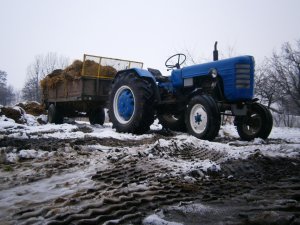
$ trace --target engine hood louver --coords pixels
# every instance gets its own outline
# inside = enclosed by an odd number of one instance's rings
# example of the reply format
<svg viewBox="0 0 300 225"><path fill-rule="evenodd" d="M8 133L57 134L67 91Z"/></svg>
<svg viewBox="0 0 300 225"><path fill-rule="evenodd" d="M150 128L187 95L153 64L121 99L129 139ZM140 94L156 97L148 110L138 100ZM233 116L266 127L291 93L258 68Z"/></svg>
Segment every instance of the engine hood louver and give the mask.
<svg viewBox="0 0 300 225"><path fill-rule="evenodd" d="M238 89L245 88L249 89L251 84L251 69L249 64L236 64L235 68L236 76L236 88Z"/></svg>

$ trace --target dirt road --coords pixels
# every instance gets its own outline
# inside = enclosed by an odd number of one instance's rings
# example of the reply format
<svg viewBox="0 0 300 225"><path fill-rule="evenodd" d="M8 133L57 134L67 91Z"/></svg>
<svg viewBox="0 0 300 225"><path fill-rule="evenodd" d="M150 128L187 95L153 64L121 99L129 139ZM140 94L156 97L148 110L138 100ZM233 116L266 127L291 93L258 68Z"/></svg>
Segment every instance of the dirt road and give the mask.
<svg viewBox="0 0 300 225"><path fill-rule="evenodd" d="M260 148L272 148L276 145L280 148L299 147L299 143L289 143L280 139L271 139L264 143L248 142L240 142L236 137L218 137L214 143L204 142L200 146L192 142L185 142L178 138L178 134L155 131L147 138L130 140L122 140L114 138L101 138L89 136L90 126L79 126L74 132L82 131L87 135L83 138L70 138L64 139L44 137L16 138L4 132L0 143L1 157L11 160L1 163L0 190L0 216L2 224L197 224L300 224L300 157L268 156L261 153ZM249 156L235 159L215 146L231 142L228 146L253 149Z"/></svg>

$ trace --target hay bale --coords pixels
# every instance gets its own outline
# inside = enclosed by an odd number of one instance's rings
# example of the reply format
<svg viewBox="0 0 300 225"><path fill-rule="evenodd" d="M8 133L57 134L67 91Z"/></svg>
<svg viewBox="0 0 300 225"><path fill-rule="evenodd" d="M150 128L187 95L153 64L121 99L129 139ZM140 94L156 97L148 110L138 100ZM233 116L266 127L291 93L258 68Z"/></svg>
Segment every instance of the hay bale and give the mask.
<svg viewBox="0 0 300 225"><path fill-rule="evenodd" d="M64 81L80 79L80 78L82 74L83 65L84 67L84 75L87 76L97 77L98 75L98 70L101 77L109 77L113 78L116 75L117 71L114 67L110 66L102 66L100 65L96 62L92 60L86 60L84 64L83 63L83 62L79 60L75 60L71 65L67 67L63 70L55 70L51 73L46 76L40 83L42 88L44 91L48 88L53 89L57 87L58 83Z"/></svg>
<svg viewBox="0 0 300 225"><path fill-rule="evenodd" d="M27 114L30 114L34 116L39 116L43 114L47 114L45 109L44 106L43 106L37 102L26 102L24 103L20 103L16 105L24 109Z"/></svg>
<svg viewBox="0 0 300 225"><path fill-rule="evenodd" d="M83 62L79 60L75 60L71 65L67 67L63 70L63 74L67 75L71 77L80 77L81 75L82 70Z"/></svg>
<svg viewBox="0 0 300 225"><path fill-rule="evenodd" d="M110 66L100 66L100 70L99 72L100 76L109 77L113 78L116 75L117 71L114 67Z"/></svg>
<svg viewBox="0 0 300 225"><path fill-rule="evenodd" d="M81 75L82 67L83 66L83 62L79 60L75 60L71 65L67 67L63 70L59 69L55 70L51 73L46 76L43 80L41 80L40 84L44 92L47 88L53 89L61 82L63 81L70 80L78 79Z"/></svg>
<svg viewBox="0 0 300 225"><path fill-rule="evenodd" d="M99 64L94 61L90 60L86 60L84 66L85 66L84 69L84 75L97 77L98 75Z"/></svg>

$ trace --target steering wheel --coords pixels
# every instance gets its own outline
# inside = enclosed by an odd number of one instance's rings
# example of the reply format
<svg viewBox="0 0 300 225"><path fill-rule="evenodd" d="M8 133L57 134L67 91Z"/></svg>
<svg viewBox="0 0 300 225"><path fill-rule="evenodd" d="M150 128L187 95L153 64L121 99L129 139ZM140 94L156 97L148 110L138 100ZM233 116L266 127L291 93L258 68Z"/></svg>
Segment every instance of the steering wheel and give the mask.
<svg viewBox="0 0 300 225"><path fill-rule="evenodd" d="M180 69L180 67L186 60L186 55L181 53L180 53L173 55L166 60L165 65L166 67L171 69L175 68ZM176 61L175 59L176 57Z"/></svg>

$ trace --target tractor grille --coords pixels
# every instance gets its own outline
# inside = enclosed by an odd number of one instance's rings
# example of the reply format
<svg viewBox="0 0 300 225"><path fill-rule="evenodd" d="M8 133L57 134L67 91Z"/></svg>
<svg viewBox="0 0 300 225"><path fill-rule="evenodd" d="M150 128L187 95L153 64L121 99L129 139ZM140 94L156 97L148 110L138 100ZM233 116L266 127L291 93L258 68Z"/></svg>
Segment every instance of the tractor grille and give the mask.
<svg viewBox="0 0 300 225"><path fill-rule="evenodd" d="M237 89L246 88L250 88L251 73L250 72L250 64L236 64L235 70L236 74L236 87Z"/></svg>

